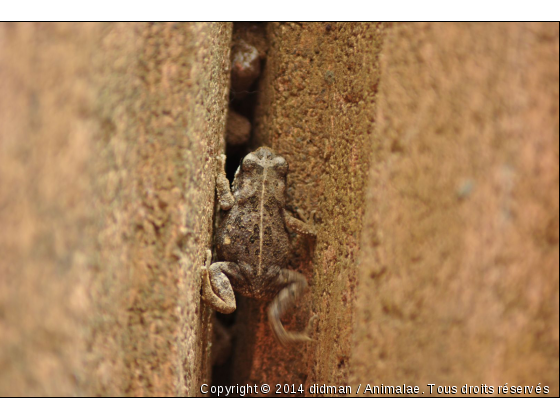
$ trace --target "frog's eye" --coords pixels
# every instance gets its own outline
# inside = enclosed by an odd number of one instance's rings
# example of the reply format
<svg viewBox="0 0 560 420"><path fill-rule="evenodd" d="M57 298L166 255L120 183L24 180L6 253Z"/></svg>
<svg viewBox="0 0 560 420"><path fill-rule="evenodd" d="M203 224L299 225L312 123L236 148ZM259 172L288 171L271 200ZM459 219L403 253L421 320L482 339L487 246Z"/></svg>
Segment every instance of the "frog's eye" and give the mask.
<svg viewBox="0 0 560 420"><path fill-rule="evenodd" d="M273 160L273 164L275 169L281 176L285 176L287 174L288 170L288 165L286 161L283 157L277 157Z"/></svg>
<svg viewBox="0 0 560 420"><path fill-rule="evenodd" d="M256 168L260 166L252 155L248 155L243 161L241 166L243 171L247 172L255 170Z"/></svg>

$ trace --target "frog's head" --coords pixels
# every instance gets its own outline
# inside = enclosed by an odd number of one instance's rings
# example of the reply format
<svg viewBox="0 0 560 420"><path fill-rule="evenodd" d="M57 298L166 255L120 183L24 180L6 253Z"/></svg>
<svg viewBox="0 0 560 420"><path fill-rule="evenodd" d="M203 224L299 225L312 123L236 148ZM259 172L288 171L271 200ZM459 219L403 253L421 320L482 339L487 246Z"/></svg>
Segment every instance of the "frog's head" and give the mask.
<svg viewBox="0 0 560 420"><path fill-rule="evenodd" d="M257 186L265 184L268 189L274 189L275 195L279 199L285 195L285 190L286 178L288 170L288 164L282 156L278 155L271 149L267 147L260 147L259 149L246 155L236 172L233 187L234 191L245 187L257 188Z"/></svg>
<svg viewBox="0 0 560 420"><path fill-rule="evenodd" d="M245 171L250 171L257 169L257 173L262 173L264 168L272 168L279 175L285 177L288 171L288 165L286 161L283 157L278 155L271 149L267 147L261 147L253 152L246 155L242 162L240 170Z"/></svg>

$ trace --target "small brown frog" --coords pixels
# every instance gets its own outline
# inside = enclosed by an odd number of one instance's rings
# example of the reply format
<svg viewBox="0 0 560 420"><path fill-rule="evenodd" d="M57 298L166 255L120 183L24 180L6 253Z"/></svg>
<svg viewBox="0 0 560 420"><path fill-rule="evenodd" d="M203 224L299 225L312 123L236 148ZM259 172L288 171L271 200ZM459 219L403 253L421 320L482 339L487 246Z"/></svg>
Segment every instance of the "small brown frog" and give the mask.
<svg viewBox="0 0 560 420"><path fill-rule="evenodd" d="M290 243L287 228L304 235L315 236L313 229L305 223L295 218L286 211L286 179L288 168L286 160L267 147L261 147L244 158L235 175L231 191L225 172L225 155L218 157L217 194L221 209L227 212L217 232L216 245L219 262L211 263L211 252L207 251L206 267L202 267L203 274L202 287L202 299L219 312L230 313L236 309L234 290L247 297L263 300L273 299L268 309L269 324L282 345L290 342L311 340L305 332L286 332L280 318L307 287L307 281L302 274L285 268L289 260Z"/></svg>

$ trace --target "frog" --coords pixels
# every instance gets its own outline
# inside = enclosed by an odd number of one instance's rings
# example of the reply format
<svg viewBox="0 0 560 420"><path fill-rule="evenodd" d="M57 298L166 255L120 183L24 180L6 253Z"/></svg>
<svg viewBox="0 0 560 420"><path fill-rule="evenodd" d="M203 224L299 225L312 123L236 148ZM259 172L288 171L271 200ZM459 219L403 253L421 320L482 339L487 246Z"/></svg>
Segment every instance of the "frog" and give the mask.
<svg viewBox="0 0 560 420"><path fill-rule="evenodd" d="M292 342L313 341L307 333L316 317L311 317L307 327L303 332L286 331L280 319L304 292L308 285L305 276L298 272L287 268L291 249L289 230L316 239L315 227L292 216L286 208L286 186L289 167L286 159L268 147L263 146L245 156L235 174L231 188L225 172L225 155L219 155L217 159L216 193L219 206L224 215L215 235L215 247L218 261L212 263L212 251L206 250L206 264L202 268L202 286L201 297L204 302L219 312L229 314L237 309L234 291L245 297L270 302L267 309L268 322L277 340L284 346Z"/></svg>

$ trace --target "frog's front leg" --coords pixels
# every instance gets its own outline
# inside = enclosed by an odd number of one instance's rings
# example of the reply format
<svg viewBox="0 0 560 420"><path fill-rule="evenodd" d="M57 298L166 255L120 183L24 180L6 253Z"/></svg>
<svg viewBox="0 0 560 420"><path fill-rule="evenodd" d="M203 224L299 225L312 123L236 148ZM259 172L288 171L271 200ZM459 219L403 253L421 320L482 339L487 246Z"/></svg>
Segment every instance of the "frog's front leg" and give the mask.
<svg viewBox="0 0 560 420"><path fill-rule="evenodd" d="M234 203L234 198L231 192L229 181L227 178L225 170L225 162L226 158L224 154L217 157L216 174L216 188L218 200L221 209L225 211L231 209Z"/></svg>
<svg viewBox="0 0 560 420"><path fill-rule="evenodd" d="M302 221L294 217L290 214L284 208L283 213L284 220L286 226L297 233L312 237L316 237L316 233L314 228L309 224Z"/></svg>
<svg viewBox="0 0 560 420"><path fill-rule="evenodd" d="M201 296L205 303L206 303L219 312L227 314L232 313L236 308L236 302L235 297L231 283L228 277L234 278L242 275L237 264L232 262L218 262L211 264L211 252L209 249L207 253L205 266L201 267L203 276L202 283L202 292Z"/></svg>
<svg viewBox="0 0 560 420"><path fill-rule="evenodd" d="M270 305L268 309L268 317L269 323L276 337L283 346L290 342L305 341L313 341L306 333L315 317L311 318L305 332L289 332L285 330L281 322L281 318L285 312L289 309L303 292L307 286L307 281L303 275L292 270L282 269L278 278L277 282L282 288Z"/></svg>

